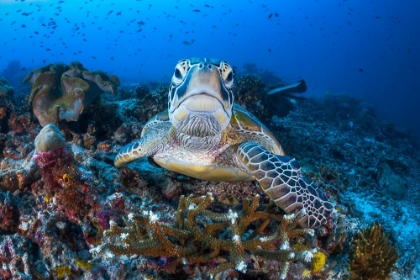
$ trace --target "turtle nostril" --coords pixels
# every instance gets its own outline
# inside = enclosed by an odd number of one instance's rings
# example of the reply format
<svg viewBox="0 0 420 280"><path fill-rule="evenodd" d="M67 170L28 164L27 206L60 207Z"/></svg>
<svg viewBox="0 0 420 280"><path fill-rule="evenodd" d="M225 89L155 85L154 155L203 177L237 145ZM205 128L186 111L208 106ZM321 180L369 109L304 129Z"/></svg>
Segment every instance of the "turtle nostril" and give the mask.
<svg viewBox="0 0 420 280"><path fill-rule="evenodd" d="M203 63L199 63L199 67L200 69L203 68L204 64L203 66Z"/></svg>

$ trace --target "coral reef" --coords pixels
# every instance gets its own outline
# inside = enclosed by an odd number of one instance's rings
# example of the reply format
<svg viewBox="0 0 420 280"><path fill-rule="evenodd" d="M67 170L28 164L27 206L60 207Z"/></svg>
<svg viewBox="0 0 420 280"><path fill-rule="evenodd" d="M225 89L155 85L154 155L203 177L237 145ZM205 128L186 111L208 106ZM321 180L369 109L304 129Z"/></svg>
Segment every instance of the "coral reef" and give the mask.
<svg viewBox="0 0 420 280"><path fill-rule="evenodd" d="M0 262L1 266L0 271L0 279L34 279L33 276L34 276L31 272L31 264L33 260L32 256L30 255L32 247L29 241L17 233L13 235L6 235L0 236Z"/></svg>
<svg viewBox="0 0 420 280"><path fill-rule="evenodd" d="M2 152L0 156L0 190L9 191L13 191L23 188L39 177L36 173L36 168L30 160L34 146L33 145L33 140L38 131L37 125L33 124L29 115L23 112L22 108L17 108L13 101L13 90L5 80L0 77L0 148Z"/></svg>
<svg viewBox="0 0 420 280"><path fill-rule="evenodd" d="M4 132L5 130L4 126L8 123L4 120L7 120L7 116L10 115L10 105L13 99L13 95L14 91L12 87L9 84L6 79L0 77L0 131Z"/></svg>
<svg viewBox="0 0 420 280"><path fill-rule="evenodd" d="M92 188L87 180L82 179L82 172L77 166L72 153L57 127L52 124L47 124L40 132L35 141L35 146L36 150L33 159L36 164L42 171L42 175L43 183L36 186L38 194L43 196L43 198L47 203L54 199L57 202L55 207L57 211L64 212L68 219L73 222L78 222L90 212L96 212L97 204L97 198L96 190Z"/></svg>
<svg viewBox="0 0 420 280"><path fill-rule="evenodd" d="M351 261L350 265L351 275L351 279L384 279L389 278L391 273L398 258L397 249L388 243L388 235L383 232L381 225L374 224L369 228L367 228L357 233L354 242L354 246L351 255Z"/></svg>
<svg viewBox="0 0 420 280"><path fill-rule="evenodd" d="M57 125L59 121L63 120L72 121L77 121L80 115L91 102L103 92L110 92L117 94L117 88L120 84L118 78L113 75L109 76L100 71L88 72L80 62L73 62L69 65L59 64L52 64L36 69L31 72L24 78L23 82L30 82L32 90L28 100L29 104L32 105L33 112L42 126L49 124L53 124Z"/></svg>
<svg viewBox="0 0 420 280"><path fill-rule="evenodd" d="M274 214L267 211L257 211L259 203L259 196L254 197L253 200L244 200L242 211L236 213L230 210L226 213L218 213L207 210L213 199L210 193L205 196L196 198L182 196L176 213L176 217L173 225L159 222L159 217L151 211L140 214L130 214L125 227L121 227L111 221L110 229L104 232L105 243L92 251L99 253L107 250L118 255L126 254L131 255L137 254L168 258L161 270L174 273L179 265L197 265L201 263L210 263L219 256L224 255L227 260L209 271L208 275L215 275L230 269L235 269L240 272L245 273L247 269L246 252L270 260L283 260L283 270L280 278L285 279L290 262L295 260L308 261L317 248L296 251L290 246L290 242L302 241L305 235L313 235L313 230L296 228L300 219L300 215L292 215ZM278 227L270 234L263 237L259 235L271 221L279 222ZM317 272L324 266L326 258L319 257L313 265ZM252 224L256 230L250 234L249 229ZM254 225L256 221L261 221L259 226Z"/></svg>
<svg viewBox="0 0 420 280"><path fill-rule="evenodd" d="M289 94L278 93L278 94L267 95L268 89L285 86L285 84L281 83L268 86L262 81L261 77L255 74L245 74L235 81L235 102L246 108L249 111L265 124L269 124L273 115L280 117L286 116L291 111L295 108L297 102L304 99L304 98Z"/></svg>
<svg viewBox="0 0 420 280"><path fill-rule="evenodd" d="M362 245L366 245L357 232L367 224L380 223L388 235L378 235L382 243L394 244L399 256L388 277L395 279L418 279L419 266L418 217L420 210L420 151L418 141L406 130L376 118L372 106L363 101L347 96L328 95L319 99L309 99L295 104L286 117L280 117L282 112L269 109L274 101L263 96L276 84L254 76L236 89L243 106L254 107L259 115L268 110L277 117L266 115L265 122L280 141L287 153L300 159L303 171L318 185L327 191L335 210L327 226L315 230L315 235L299 235L295 238L280 237L283 225L290 236L301 230L293 225L294 217L286 216L270 203L269 199L256 182L216 182L202 181L152 166L146 159L132 163L128 168L116 169L113 165L114 156L122 144L137 140L146 120L167 107L167 85L153 84L127 84L119 87L119 95L104 94L92 101L83 111L77 122L59 122L59 127L46 125L43 130L26 105L13 102L10 86L3 79L0 83L7 92L0 107L4 108L5 116L0 123L0 275L3 279L210 279L210 275L224 270L216 276L222 279L280 279L347 279L357 272L357 268L349 270L356 247L353 237ZM124 243L135 244L141 240L158 245L154 250L161 250L165 241L184 254L190 244L196 259L187 255L186 263L169 251L164 254L137 254L126 256ZM97 251L103 244L114 245L121 249L121 254L112 254L109 248ZM208 243L198 243L205 238L217 241L213 250ZM117 230L128 234L127 239L110 233ZM361 230L365 239L370 240L370 230ZM69 75L75 75L82 66L75 65ZM81 77L83 81L95 89L96 83ZM51 69L33 73L33 80ZM295 253L294 258L284 259L270 256L287 256ZM138 232L142 234L135 240L130 237ZM28 87L19 89L28 95ZM257 251L255 244L265 245ZM60 88L61 76L55 81ZM236 217L233 225L228 216ZM212 192L213 201L205 195ZM245 218L260 216L254 221ZM239 229L242 223L247 230ZM237 230L239 239L234 237Z"/></svg>

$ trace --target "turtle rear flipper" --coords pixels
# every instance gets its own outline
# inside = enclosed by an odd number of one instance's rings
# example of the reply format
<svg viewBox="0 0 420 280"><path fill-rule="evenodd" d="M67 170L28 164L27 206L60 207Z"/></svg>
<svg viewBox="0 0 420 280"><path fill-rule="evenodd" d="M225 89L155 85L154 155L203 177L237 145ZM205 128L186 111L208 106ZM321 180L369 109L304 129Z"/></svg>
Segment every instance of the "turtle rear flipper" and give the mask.
<svg viewBox="0 0 420 280"><path fill-rule="evenodd" d="M305 215L300 219L299 224L304 228L315 228L325 224L332 212L332 206L322 191L313 185L312 181L301 175L299 163L291 157L277 155L272 153L267 149L259 145L252 142L245 142L238 147L238 157L253 175L263 189L275 203L287 213L297 213L301 211L305 211Z"/></svg>

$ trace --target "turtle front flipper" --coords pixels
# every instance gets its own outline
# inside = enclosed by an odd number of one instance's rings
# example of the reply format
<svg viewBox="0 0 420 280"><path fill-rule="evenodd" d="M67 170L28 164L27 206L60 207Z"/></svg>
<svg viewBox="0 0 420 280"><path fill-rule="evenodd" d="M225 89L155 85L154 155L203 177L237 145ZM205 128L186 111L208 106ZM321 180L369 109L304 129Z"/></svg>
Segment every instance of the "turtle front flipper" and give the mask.
<svg viewBox="0 0 420 280"><path fill-rule="evenodd" d="M250 142L245 142L239 146L237 153L239 158L253 175L263 189L275 203L287 213L297 213L304 210L306 214L300 219L299 224L304 228L315 228L325 224L332 212L332 206L323 192L313 185L312 181L301 175L299 162L290 157L277 155L272 153L267 149L257 144Z"/></svg>
<svg viewBox="0 0 420 280"><path fill-rule="evenodd" d="M131 162L144 157L150 157L154 155L167 141L168 137L168 130L165 126L165 123L160 123L156 122L153 126L149 128L143 136L137 141L128 144L121 148L115 158L114 163L115 167L120 167L125 165Z"/></svg>

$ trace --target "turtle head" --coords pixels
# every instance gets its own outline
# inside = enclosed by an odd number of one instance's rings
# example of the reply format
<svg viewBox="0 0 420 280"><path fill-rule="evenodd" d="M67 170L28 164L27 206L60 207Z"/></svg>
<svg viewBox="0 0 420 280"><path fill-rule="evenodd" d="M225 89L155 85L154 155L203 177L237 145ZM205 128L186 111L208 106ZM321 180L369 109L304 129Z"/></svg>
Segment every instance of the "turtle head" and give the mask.
<svg viewBox="0 0 420 280"><path fill-rule="evenodd" d="M192 58L190 59L182 59L177 64L171 82L169 93L168 109L170 121L177 131L181 132L188 135L198 137L212 136L218 134L228 126L231 117L234 99L232 90L234 73L232 67L226 62L221 60Z"/></svg>

